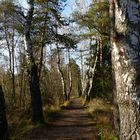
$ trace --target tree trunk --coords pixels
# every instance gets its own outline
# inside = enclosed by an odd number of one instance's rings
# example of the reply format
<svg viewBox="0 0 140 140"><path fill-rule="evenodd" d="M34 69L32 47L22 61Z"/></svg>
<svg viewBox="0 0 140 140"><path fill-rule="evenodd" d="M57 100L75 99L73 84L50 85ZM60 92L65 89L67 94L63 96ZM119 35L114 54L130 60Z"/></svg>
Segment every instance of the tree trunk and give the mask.
<svg viewBox="0 0 140 140"><path fill-rule="evenodd" d="M115 9L114 7L115 12L110 6L110 12L112 24L111 25L111 33L112 55L112 62L116 87L115 95L116 97L116 102L119 110L120 126L120 139L123 140L140 140L140 113L139 109L140 101L140 51L139 47L140 43L139 37L140 39L140 6L139 1L129 0L110 0L110 4L111 5L114 4ZM113 15L114 13L114 17L113 19Z"/></svg>
<svg viewBox="0 0 140 140"><path fill-rule="evenodd" d="M42 102L40 88L39 79L38 75L37 66L35 65L34 64L31 68L29 75L30 90L31 96L32 113L33 121L34 123L39 122L39 123L43 123L44 121L42 106Z"/></svg>
<svg viewBox="0 0 140 140"><path fill-rule="evenodd" d="M82 94L80 93L82 95L84 95L84 87L83 89L84 85L84 68L83 64L84 66L83 61L83 54L81 49L80 53L81 65L81 77L82 89Z"/></svg>
<svg viewBox="0 0 140 140"><path fill-rule="evenodd" d="M47 31L46 25L47 23L47 17L48 13L45 14L45 19L43 27L42 35L41 40L41 46L40 55L39 68L38 72L39 74L39 80L41 77L42 69L43 63L44 54L45 40L46 42L45 38L46 40L45 35Z"/></svg>
<svg viewBox="0 0 140 140"><path fill-rule="evenodd" d="M97 46L96 50L97 48L94 61L92 65L89 70L88 77L89 77L89 81L88 81L87 85L89 85L86 95L86 102L89 102L90 100L90 99L92 92L93 84L93 80L95 72L97 62L98 58L99 51L100 47L98 43L97 42Z"/></svg>
<svg viewBox="0 0 140 140"><path fill-rule="evenodd" d="M8 28L6 24L6 22L4 28L5 32L5 36L8 49L9 61L9 67L11 78L12 89L11 100L11 105L14 105L16 101L15 88L15 75L14 68L15 66L14 61L14 56L15 58L14 53L15 53L14 44L14 39L13 41L14 35L14 30L11 36L9 36L10 32L9 34Z"/></svg>
<svg viewBox="0 0 140 140"><path fill-rule="evenodd" d="M112 72L113 78L112 76L113 85L113 89L114 97L113 95L114 109L114 113L113 111L114 117L114 126L118 133L120 132L120 121L119 110L117 100L116 84L115 77L115 72L114 65L112 65ZM112 46L113 36L114 38L115 28L114 30L115 26L113 25L115 25L114 21L115 23L115 15L114 11L115 13L114 8L115 8L114 5L114 0L110 0L110 13L111 27L111 35L110 33L111 39L111 44Z"/></svg>
<svg viewBox="0 0 140 140"><path fill-rule="evenodd" d="M42 106L42 103L40 87L38 72L37 65L36 67L35 60L33 52L33 47L31 37L31 28L33 15L34 9L34 0L29 0L28 3L28 7L26 19L25 33L24 37L25 45L27 49L27 53L28 69L29 81L31 97L32 113L32 119L34 123L38 123L36 122L43 123L44 121Z"/></svg>
<svg viewBox="0 0 140 140"><path fill-rule="evenodd" d="M63 95L64 99L64 101L67 101L68 99L66 88L66 84L64 79L64 75L61 69L60 64L60 58L59 49L57 46L57 68L61 78L62 88Z"/></svg>
<svg viewBox="0 0 140 140"><path fill-rule="evenodd" d="M0 139L3 140L9 140L8 126L6 117L5 104L4 94L2 88L0 84Z"/></svg>
<svg viewBox="0 0 140 140"><path fill-rule="evenodd" d="M70 58L70 54L69 47L67 51L68 51L68 72L69 86L69 91L67 92L68 100L70 100L70 97L72 89L72 76L71 69Z"/></svg>

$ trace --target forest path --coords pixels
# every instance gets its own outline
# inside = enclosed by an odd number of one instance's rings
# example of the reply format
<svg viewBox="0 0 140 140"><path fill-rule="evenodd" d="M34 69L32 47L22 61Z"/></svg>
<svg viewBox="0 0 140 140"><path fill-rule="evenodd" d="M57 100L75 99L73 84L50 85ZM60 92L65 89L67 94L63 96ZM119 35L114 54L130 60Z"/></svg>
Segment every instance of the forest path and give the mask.
<svg viewBox="0 0 140 140"><path fill-rule="evenodd" d="M97 140L98 135L98 131L96 127L96 122L93 122L93 120L91 120L88 114L84 108L83 107L80 98L73 98L72 101L71 105L65 109L64 109L60 112L60 116L55 120L54 121L49 123L50 124L42 127L43 128L38 128L34 130L33 131L33 132L24 139L29 140Z"/></svg>

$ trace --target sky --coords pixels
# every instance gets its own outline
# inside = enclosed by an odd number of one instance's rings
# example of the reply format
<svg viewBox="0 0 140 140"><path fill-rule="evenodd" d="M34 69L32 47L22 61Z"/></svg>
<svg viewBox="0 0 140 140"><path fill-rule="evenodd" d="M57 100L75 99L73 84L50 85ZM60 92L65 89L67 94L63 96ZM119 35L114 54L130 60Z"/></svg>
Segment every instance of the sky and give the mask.
<svg viewBox="0 0 140 140"><path fill-rule="evenodd" d="M84 11L89 4L91 0L67 0L66 3L66 7L64 7L64 9L62 13L64 16L69 16L77 7L81 8L79 9ZM25 9L26 5L26 1L28 0L17 0L17 2L21 3L21 6L22 4Z"/></svg>
<svg viewBox="0 0 140 140"><path fill-rule="evenodd" d="M62 13L62 15L67 16L65 17L70 17L73 11L74 12L76 10L80 9L80 12L84 12L86 11L88 6L90 5L91 1L92 0L67 0L67 4ZM71 50L71 57L75 59L77 63L80 67L81 69L81 65L80 56L81 54L78 52L74 52L74 50ZM77 49L83 49L88 46L88 43L87 42L83 42L79 44L78 43L78 47ZM66 28L64 31L67 32L67 30L70 30ZM81 47L82 45L82 48Z"/></svg>
<svg viewBox="0 0 140 140"><path fill-rule="evenodd" d="M73 10L74 1L76 0L67 0L67 4L65 8L64 9L63 14L67 16L71 14Z"/></svg>
<svg viewBox="0 0 140 140"><path fill-rule="evenodd" d="M87 10L87 8L91 2L91 0L67 0L67 2L65 3L67 3L66 7L65 7L63 12L61 13L64 15L68 16L74 11L78 8L81 9L79 10L83 12Z"/></svg>

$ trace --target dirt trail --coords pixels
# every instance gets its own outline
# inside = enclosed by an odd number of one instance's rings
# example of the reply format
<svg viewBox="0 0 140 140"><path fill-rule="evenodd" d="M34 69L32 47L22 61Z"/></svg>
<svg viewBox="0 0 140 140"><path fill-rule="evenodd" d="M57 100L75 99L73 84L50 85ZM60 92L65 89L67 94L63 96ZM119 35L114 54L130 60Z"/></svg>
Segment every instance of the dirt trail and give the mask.
<svg viewBox="0 0 140 140"><path fill-rule="evenodd" d="M47 125L41 128L33 130L33 132L31 132L31 134L26 137L26 140L97 140L97 133L96 122L94 123L89 117L87 112L83 109L81 101L79 98L76 98L72 100L72 104L66 109L62 110L58 119L50 123L50 125Z"/></svg>

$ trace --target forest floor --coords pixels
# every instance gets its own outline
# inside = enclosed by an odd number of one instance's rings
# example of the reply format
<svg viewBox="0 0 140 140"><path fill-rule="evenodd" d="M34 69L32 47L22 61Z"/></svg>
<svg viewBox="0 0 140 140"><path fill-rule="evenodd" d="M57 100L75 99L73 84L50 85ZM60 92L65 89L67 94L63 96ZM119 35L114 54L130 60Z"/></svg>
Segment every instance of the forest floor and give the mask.
<svg viewBox="0 0 140 140"><path fill-rule="evenodd" d="M51 122L47 123L46 125L39 128L33 129L30 133L25 136L25 140L98 140L99 135L98 137L99 132L96 126L97 124L97 122L92 120L89 115L89 114L86 109L82 106L82 102L80 98L74 98L69 106L64 109L61 111L60 111L59 115L56 119Z"/></svg>

